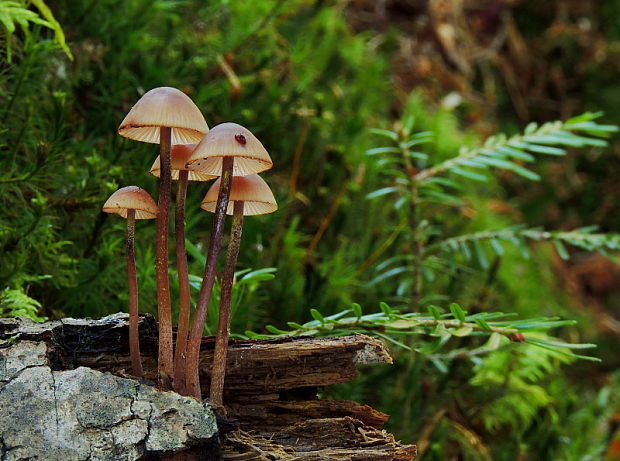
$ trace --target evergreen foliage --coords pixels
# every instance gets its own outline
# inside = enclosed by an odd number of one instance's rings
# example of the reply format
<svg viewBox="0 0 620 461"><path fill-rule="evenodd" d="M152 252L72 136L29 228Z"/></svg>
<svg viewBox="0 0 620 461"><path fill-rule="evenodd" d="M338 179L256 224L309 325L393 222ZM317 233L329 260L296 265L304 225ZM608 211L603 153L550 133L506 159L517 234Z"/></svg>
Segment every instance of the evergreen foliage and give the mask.
<svg viewBox="0 0 620 461"><path fill-rule="evenodd" d="M0 1L3 55L0 65L0 316L27 315L33 318L104 315L126 308L123 224L99 212L104 200L119 186L135 183L153 193L156 181L146 173L157 152L151 145L126 142L116 135L117 126L131 104L147 89L166 84L184 89L201 108L210 126L232 120L250 127L268 148L278 167L267 175L282 208L277 214L246 221L234 295L233 332L240 336L367 333L393 344L394 366L366 369L357 381L325 391L329 397L355 399L391 414L390 428L400 439L418 442L425 459L600 459L613 430L612 415L620 386L609 370L617 364L597 331L594 315L565 290L551 266L558 256L573 261L596 252L615 259L620 237L572 220L550 231L535 210L560 203L550 169L595 156L604 161L613 159L608 143L616 128L593 112L566 121L530 125L517 135L496 135L481 143L475 131L463 129L462 111L431 105L422 88L408 94L392 92L391 73L398 33L358 32L350 24L351 11L342 3L295 1L71 1L49 1L53 16L36 2ZM208 186L193 184L188 192L187 243L194 283L201 272L211 222L197 207ZM142 306L146 312L155 312L153 225L139 222L136 254ZM532 184L545 192L534 210L521 207ZM601 200L594 184L583 191L585 204ZM580 378L606 372L607 381ZM217 313L217 286L209 312ZM602 366L580 356L605 359ZM218 319L210 317L207 333ZM590 342L604 345L589 351Z"/></svg>

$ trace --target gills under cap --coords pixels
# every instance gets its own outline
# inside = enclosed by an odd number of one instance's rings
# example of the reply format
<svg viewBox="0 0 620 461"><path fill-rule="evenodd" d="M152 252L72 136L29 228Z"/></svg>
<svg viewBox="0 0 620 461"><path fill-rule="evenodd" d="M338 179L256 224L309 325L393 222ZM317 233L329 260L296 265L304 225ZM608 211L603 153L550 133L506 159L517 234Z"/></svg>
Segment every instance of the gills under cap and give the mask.
<svg viewBox="0 0 620 461"><path fill-rule="evenodd" d="M189 170L186 168L186 164L193 151L197 144L178 144L171 147L171 176L172 180L178 180L179 176L179 171L184 170L188 170L188 180L195 181L208 181L217 177L218 176L203 173L203 172L195 170ZM153 176L158 177L160 176L160 157L158 156L151 167L150 172Z"/></svg>
<svg viewBox="0 0 620 461"><path fill-rule="evenodd" d="M273 163L267 151L261 143L247 128L235 123L222 123L212 128L204 137L196 147L187 163L188 169L219 176L222 174L222 157L235 156L233 171L233 176L241 176L258 173L271 168Z"/></svg>
<svg viewBox="0 0 620 461"><path fill-rule="evenodd" d="M277 210L277 204L274 196L271 190L267 184L260 176L254 174L243 176L233 176L227 212L228 215L232 215L235 201L244 201L244 215L257 215L271 213ZM219 178L211 187L204 198L201 204L201 208L214 213L220 187L221 180Z"/></svg>
<svg viewBox="0 0 620 461"><path fill-rule="evenodd" d="M208 126L201 112L191 99L184 93L176 88L168 87L158 87L147 92L135 103L120 125L118 131L120 135L138 141L159 144L160 127L172 127L172 144L190 144L199 142L209 130Z"/></svg>
<svg viewBox="0 0 620 461"><path fill-rule="evenodd" d="M158 209L157 205L149 194L145 190L135 186L126 186L113 193L104 204L102 210L107 213L115 213L127 219L127 211L131 209L136 210L135 215L135 219L152 219L156 218Z"/></svg>

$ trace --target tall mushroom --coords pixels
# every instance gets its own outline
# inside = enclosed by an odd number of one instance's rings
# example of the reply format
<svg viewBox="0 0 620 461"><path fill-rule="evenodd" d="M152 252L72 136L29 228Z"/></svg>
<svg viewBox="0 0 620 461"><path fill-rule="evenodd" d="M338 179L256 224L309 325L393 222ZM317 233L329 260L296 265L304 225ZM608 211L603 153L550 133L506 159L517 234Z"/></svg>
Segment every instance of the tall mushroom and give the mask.
<svg viewBox="0 0 620 461"><path fill-rule="evenodd" d="M120 135L138 141L160 144L161 175L159 181L159 189L156 246L156 267L158 302L159 334L158 375L159 384L167 387L173 376L173 355L172 322L168 273L168 226L171 189L170 156L171 144L189 144L199 142L208 130L207 124L200 111L187 95L177 89L168 87L159 87L149 91L134 105L120 125L118 131Z"/></svg>
<svg viewBox="0 0 620 461"><path fill-rule="evenodd" d="M144 190L135 186L127 186L118 190L111 195L102 207L104 212L117 214L127 219L127 236L126 249L129 296L129 314L130 318L129 335L129 343L133 374L139 377L143 377L143 370L140 358L138 323L139 317L139 309L137 280L135 260L135 219L153 219L157 217L158 208L151 196Z"/></svg>
<svg viewBox="0 0 620 461"><path fill-rule="evenodd" d="M186 389L188 394L200 400L201 394L199 379L199 356L201 340L214 281L216 264L221 244L225 214L228 204L232 176L241 176L258 173L271 168L272 162L266 150L257 138L247 129L235 123L223 123L215 127L203 138L194 151L187 164L188 169L221 176L220 188L218 194L203 281L201 287L187 347L186 370Z"/></svg>
<svg viewBox="0 0 620 461"><path fill-rule="evenodd" d="M179 287L179 312L174 359L174 374L173 387L179 393L184 394L185 382L185 353L188 336L190 312L190 291L186 250L185 243L185 204L188 180L197 181L207 181L217 178L217 176L202 173L198 171L189 171L185 166L196 144L178 144L171 147L171 180L178 180L178 189L176 197L175 217L176 256ZM158 155L151 168L150 173L156 177L160 177L160 159Z"/></svg>
<svg viewBox="0 0 620 461"><path fill-rule="evenodd" d="M244 215L255 215L271 213L278 208L273 194L266 182L256 174L247 176L233 177L227 211L228 215L233 215L231 233L221 287L219 326L216 338L210 389L210 400L212 404L221 409L223 408L223 391L226 367L226 362L230 324L232 289L235 267L240 245ZM217 180L208 191L200 207L213 213L216 208L216 202L220 187L220 180Z"/></svg>

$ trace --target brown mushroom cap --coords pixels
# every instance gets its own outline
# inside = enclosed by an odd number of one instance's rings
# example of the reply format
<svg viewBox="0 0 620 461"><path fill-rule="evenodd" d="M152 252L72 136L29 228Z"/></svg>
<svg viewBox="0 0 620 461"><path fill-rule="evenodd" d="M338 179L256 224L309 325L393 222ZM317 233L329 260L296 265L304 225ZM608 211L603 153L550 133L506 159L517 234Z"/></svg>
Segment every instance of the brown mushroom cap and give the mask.
<svg viewBox="0 0 620 461"><path fill-rule="evenodd" d="M222 157L235 156L233 176L241 176L258 173L271 168L273 164L268 153L259 140L246 128L235 123L223 123L212 128L204 137L196 147L187 163L187 168L209 174L221 176L222 170Z"/></svg>
<svg viewBox="0 0 620 461"><path fill-rule="evenodd" d="M209 130L208 126L201 112L189 97L178 89L169 87L161 87L152 89L146 93L136 102L120 125L118 131L120 135L138 141L159 144L160 127L172 127L172 144L189 144L199 142Z"/></svg>
<svg viewBox="0 0 620 461"><path fill-rule="evenodd" d="M145 190L135 186L126 186L113 193L104 204L102 210L107 213L115 213L127 219L127 212L130 208L136 210L135 215L135 219L152 219L156 218L158 209L157 205L151 197Z"/></svg>
<svg viewBox="0 0 620 461"><path fill-rule="evenodd" d="M235 201L244 201L244 215L255 215L271 213L277 210L277 204L274 196L268 185L260 176L254 174L243 176L233 176L231 189L227 212L228 215L232 215ZM201 203L201 208L207 211L214 212L220 187L220 179L214 182Z"/></svg>
<svg viewBox="0 0 620 461"><path fill-rule="evenodd" d="M178 144L172 146L171 153L171 174L172 180L178 180L179 176L179 171L184 170L189 170L188 179L188 180L197 181L208 181L217 178L218 176L206 174L200 171L186 169L186 164L193 151L197 144ZM150 172L153 176L158 177L160 176L160 157L158 156L151 167Z"/></svg>

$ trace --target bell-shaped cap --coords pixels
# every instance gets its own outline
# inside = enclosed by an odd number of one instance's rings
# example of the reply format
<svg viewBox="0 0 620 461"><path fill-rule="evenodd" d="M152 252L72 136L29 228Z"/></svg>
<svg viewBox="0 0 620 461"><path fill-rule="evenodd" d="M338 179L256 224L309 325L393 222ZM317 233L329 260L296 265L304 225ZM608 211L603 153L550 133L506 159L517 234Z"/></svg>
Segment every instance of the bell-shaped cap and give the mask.
<svg viewBox="0 0 620 461"><path fill-rule="evenodd" d="M115 213L127 219L127 211L131 209L135 210L135 219L153 219L157 217L158 207L148 192L136 186L126 186L113 193L104 204L102 210L107 213Z"/></svg>
<svg viewBox="0 0 620 461"><path fill-rule="evenodd" d="M227 212L228 215L232 215L235 201L244 201L244 215L256 215L272 213L277 210L277 204L274 196L271 190L267 184L260 176L254 174L243 176L233 176ZM215 212L216 204L220 187L221 178L214 182L201 203L201 208L207 211Z"/></svg>
<svg viewBox="0 0 620 461"><path fill-rule="evenodd" d="M160 140L160 127L172 127L172 144L190 144L199 142L209 130L208 126L200 110L186 94L176 88L166 87L158 87L147 92L136 102L120 125L118 131L120 135L138 141L158 144Z"/></svg>
<svg viewBox="0 0 620 461"><path fill-rule="evenodd" d="M258 173L271 168L273 164L268 153L259 140L246 128L235 123L222 123L212 128L204 137L196 147L187 164L188 169L203 172L209 174L221 176L222 170L222 157L235 156L233 171L233 176L241 176Z"/></svg>
<svg viewBox="0 0 620 461"><path fill-rule="evenodd" d="M217 178L218 176L206 174L200 171L186 169L186 164L193 151L197 144L178 144L171 147L171 174L172 180L178 180L179 176L179 171L184 170L188 170L188 179L194 181L208 181ZM153 176L158 177L160 176L160 157L158 156L151 167L150 172Z"/></svg>

